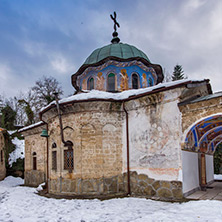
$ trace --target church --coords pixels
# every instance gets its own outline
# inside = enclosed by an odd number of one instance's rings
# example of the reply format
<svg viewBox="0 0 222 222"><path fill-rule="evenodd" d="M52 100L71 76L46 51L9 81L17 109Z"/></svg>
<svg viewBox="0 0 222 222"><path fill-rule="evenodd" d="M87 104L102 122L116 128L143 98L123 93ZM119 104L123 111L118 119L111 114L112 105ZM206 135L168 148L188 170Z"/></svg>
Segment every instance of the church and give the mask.
<svg viewBox="0 0 222 222"><path fill-rule="evenodd" d="M25 185L36 186L43 182L47 183L47 193L61 195L85 196L119 194L149 197L157 199L179 200L198 189L203 189L214 180L213 155L217 147L222 141L222 93L212 93L209 79L197 80L181 80L162 84L164 78L161 65L153 64L145 53L134 46L121 42L116 31L118 24L114 12L114 28L113 37L110 44L94 50L87 58L81 67L71 77L71 83L76 91L74 95L60 100L57 99L41 110L40 115L40 122L23 128L19 130L25 137Z"/></svg>

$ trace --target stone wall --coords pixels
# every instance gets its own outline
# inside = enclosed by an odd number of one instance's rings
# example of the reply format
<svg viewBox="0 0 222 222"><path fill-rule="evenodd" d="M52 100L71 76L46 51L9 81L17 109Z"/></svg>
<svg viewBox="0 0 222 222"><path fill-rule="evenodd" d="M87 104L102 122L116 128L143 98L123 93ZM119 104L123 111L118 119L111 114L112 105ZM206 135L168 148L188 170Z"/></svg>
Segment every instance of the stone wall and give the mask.
<svg viewBox="0 0 222 222"><path fill-rule="evenodd" d="M50 181L50 189L51 193L58 194L79 195L77 196L86 195L97 195L120 194L128 194L128 180L127 173L123 173L115 176L109 177L103 177L96 179L84 179L80 178L70 179L62 179L58 178ZM182 182L178 181L173 181L155 180L151 178L144 174L138 174L135 171L130 173L130 180L131 194L134 196L141 196L145 197L158 199L163 200L180 200L183 198L182 187Z"/></svg>
<svg viewBox="0 0 222 222"><path fill-rule="evenodd" d="M5 141L3 133L4 133L4 130L0 128L0 180L4 179L6 175L5 159Z"/></svg>
<svg viewBox="0 0 222 222"><path fill-rule="evenodd" d="M74 154L73 156L74 164L74 169L70 172L64 168L64 151L68 149L61 141L59 121L57 116L48 120L49 144L49 184L50 192L56 191L61 185L57 184L58 178L62 178L63 181L70 181L71 184L76 183L75 181L84 180L92 180L100 181L100 178L107 178L122 174L122 134L122 121L123 115L120 109L121 107L118 103L106 102L93 102L87 103L76 104L66 109L66 112L63 112L62 118L63 124L65 141L72 141ZM52 152L56 152L56 169L52 169ZM53 149L53 144L57 145ZM73 185L69 185L66 187L75 186Z"/></svg>
<svg viewBox="0 0 222 222"><path fill-rule="evenodd" d="M33 128L27 131L22 132L22 133L25 137L25 174L24 172L25 185L29 186L37 186L42 183L46 181L47 165L47 145L46 138L40 136L42 131L45 127L41 126ZM33 154L35 154L37 165L37 169L33 171Z"/></svg>

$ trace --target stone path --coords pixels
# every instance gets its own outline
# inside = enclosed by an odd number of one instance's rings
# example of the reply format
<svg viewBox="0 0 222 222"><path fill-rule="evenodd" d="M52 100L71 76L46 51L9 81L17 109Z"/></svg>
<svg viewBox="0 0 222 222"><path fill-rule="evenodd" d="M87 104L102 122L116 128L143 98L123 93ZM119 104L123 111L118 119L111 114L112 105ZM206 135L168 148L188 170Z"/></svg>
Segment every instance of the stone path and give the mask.
<svg viewBox="0 0 222 222"><path fill-rule="evenodd" d="M186 197L187 199L198 200L222 200L222 181L218 182L219 181L216 181L209 186L208 186L206 191L197 191L190 195Z"/></svg>

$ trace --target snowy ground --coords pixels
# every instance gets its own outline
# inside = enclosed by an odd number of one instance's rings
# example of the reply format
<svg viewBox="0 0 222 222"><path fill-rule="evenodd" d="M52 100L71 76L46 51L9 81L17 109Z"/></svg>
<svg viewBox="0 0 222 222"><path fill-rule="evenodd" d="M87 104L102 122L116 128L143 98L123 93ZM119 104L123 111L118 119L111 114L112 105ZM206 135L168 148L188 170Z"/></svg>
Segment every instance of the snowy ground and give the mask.
<svg viewBox="0 0 222 222"><path fill-rule="evenodd" d="M12 141L12 142L16 147L16 148L11 154L10 152L9 159L9 164L11 167L13 163L17 161L16 160L19 158L22 158L22 160L25 156L24 140L19 140L16 136Z"/></svg>
<svg viewBox="0 0 222 222"><path fill-rule="evenodd" d="M19 184L23 184L23 180L19 178L7 177L5 180L0 182L0 221L33 222L37 221L39 222L46 221L53 222L59 221L63 222L70 221L82 221L80 222L89 221L135 221L139 222L160 221L208 221L210 222L215 221L222 222L222 202L209 200L201 201L192 201L180 204L178 203L170 203L157 201L147 200L143 198L133 198L113 199L104 201L94 200L78 200L50 199L36 195L35 192L37 189L19 186Z"/></svg>

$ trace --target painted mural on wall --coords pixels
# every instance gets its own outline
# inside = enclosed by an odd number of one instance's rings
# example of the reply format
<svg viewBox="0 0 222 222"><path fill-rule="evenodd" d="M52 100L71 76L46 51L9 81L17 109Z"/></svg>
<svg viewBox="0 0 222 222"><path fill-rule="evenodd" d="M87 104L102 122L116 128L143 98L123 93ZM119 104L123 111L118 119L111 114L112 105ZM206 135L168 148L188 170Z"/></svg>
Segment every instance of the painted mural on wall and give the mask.
<svg viewBox="0 0 222 222"><path fill-rule="evenodd" d="M111 73L115 75L115 91L122 91L135 88L143 88L151 86L156 85L157 80L157 76L155 70L151 67L146 66L141 62L137 61L125 62L109 61L101 66L95 67L90 67L85 70L82 75L78 76L77 82L80 87L80 89L84 90L88 90L93 89L104 91L108 91L108 77Z"/></svg>
<svg viewBox="0 0 222 222"><path fill-rule="evenodd" d="M184 150L187 150L195 152L200 152L209 154L213 154L218 145L222 142L222 116L220 115L216 115L218 116L213 116L205 119L194 125L189 131L186 137L185 142Z"/></svg>

